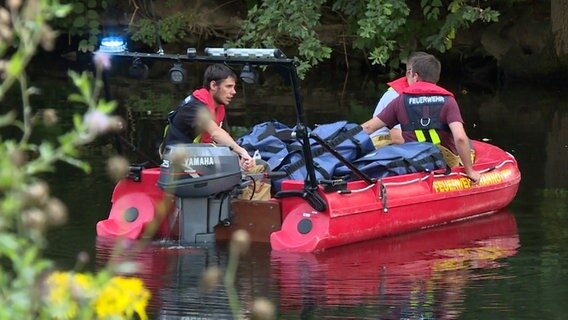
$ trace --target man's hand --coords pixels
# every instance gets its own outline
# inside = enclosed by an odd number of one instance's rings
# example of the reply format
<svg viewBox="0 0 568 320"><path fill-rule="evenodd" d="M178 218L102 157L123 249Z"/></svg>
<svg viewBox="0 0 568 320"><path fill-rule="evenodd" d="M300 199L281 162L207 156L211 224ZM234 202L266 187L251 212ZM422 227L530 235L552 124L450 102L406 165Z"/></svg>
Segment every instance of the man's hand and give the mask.
<svg viewBox="0 0 568 320"><path fill-rule="evenodd" d="M213 120L208 120L206 130L211 136L216 143L226 145L230 147L233 151L239 155L239 161L240 165L244 170L248 170L254 166L254 161L245 149L239 146L227 132L216 124Z"/></svg>
<svg viewBox="0 0 568 320"><path fill-rule="evenodd" d="M474 170L472 170L472 171L468 173L466 171L466 173L468 177L472 182L474 184L478 184L480 182L481 176L479 172Z"/></svg>
<svg viewBox="0 0 568 320"><path fill-rule="evenodd" d="M239 156L239 163L242 169L246 171L250 170L255 164L255 162L253 158L248 154L245 149L241 148L240 149L242 150L237 151L237 152Z"/></svg>
<svg viewBox="0 0 568 320"><path fill-rule="evenodd" d="M239 160L240 166L243 170L248 171L254 166L254 160L252 159L245 159L241 157Z"/></svg>
<svg viewBox="0 0 568 320"><path fill-rule="evenodd" d="M360 125L367 134L370 134L381 128L385 127L386 125L384 122L377 117L374 117Z"/></svg>

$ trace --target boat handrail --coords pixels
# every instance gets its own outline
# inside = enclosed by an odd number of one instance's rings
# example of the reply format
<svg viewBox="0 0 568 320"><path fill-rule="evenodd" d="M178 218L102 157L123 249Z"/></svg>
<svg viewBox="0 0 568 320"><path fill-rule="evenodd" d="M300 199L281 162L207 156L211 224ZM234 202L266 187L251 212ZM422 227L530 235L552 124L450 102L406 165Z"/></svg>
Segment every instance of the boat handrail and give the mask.
<svg viewBox="0 0 568 320"><path fill-rule="evenodd" d="M397 182L384 182L383 185L388 186L392 185L393 186L397 186L410 184L423 181L429 178L432 174L429 174L422 177L413 179L412 180Z"/></svg>
<svg viewBox="0 0 568 320"><path fill-rule="evenodd" d="M498 169L502 167L508 163L514 163L512 160L508 159L503 161L497 165L489 167L479 171L480 174L492 171ZM455 175L466 176L468 175L461 171L459 172L452 172L448 174L434 174L435 177L451 176Z"/></svg>
<svg viewBox="0 0 568 320"><path fill-rule="evenodd" d="M386 182L382 182L382 185L387 186L397 186L406 185L414 183L423 181L433 176L434 178L439 177L443 177L459 175L462 176L468 176L463 172L452 172L448 174L438 174L435 172L430 172L430 173L421 177L406 181ZM480 174L492 171L498 169L502 167L508 163L515 163L511 160L505 160L495 166L489 167L480 171ZM363 192L375 186L376 182L372 184L367 186L363 188L352 190L347 193L356 193ZM338 191L338 193L343 194L347 194L345 191Z"/></svg>
<svg viewBox="0 0 568 320"><path fill-rule="evenodd" d="M337 193L344 195L344 194L357 193L363 192L368 190L372 188L377 184L375 183L371 183L373 184L368 185L363 188L350 190L338 190Z"/></svg>

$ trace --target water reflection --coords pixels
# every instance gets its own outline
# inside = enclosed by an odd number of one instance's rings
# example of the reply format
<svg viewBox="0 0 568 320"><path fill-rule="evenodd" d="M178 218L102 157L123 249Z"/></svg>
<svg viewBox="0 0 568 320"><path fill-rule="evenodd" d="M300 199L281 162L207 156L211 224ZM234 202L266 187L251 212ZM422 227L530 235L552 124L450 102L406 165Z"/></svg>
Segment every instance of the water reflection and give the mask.
<svg viewBox="0 0 568 320"><path fill-rule="evenodd" d="M498 274L486 271L504 266L506 259L516 254L519 244L516 221L512 212L504 211L495 214L400 236L370 241L313 254L288 253L271 251L267 245L256 244L250 254L241 260L236 285L243 312L247 313L253 298L266 296L279 306L279 312L282 317L319 318L331 316L338 318L349 318L356 314L358 319L455 319L459 317L466 298L466 290L474 281L498 279ZM141 267L136 275L143 279L152 292L151 310L159 319L176 319L180 317L196 319L222 319L231 318L227 294L222 285L212 293L204 294L199 289L201 274L209 266L226 267L227 251L225 245L197 248L179 248L170 243L154 243L138 248L141 243L131 242L121 245L121 253L115 256L118 262L126 260L137 262ZM114 244L98 239L96 251L97 264L100 268L109 261Z"/></svg>
<svg viewBox="0 0 568 320"><path fill-rule="evenodd" d="M545 184L547 188L556 189L562 189L566 190L568 186L568 170L557 170L564 166L568 157L568 112L555 111L553 115L548 134L546 136L546 143L545 148L546 160L544 166L546 168L545 175Z"/></svg>
<svg viewBox="0 0 568 320"><path fill-rule="evenodd" d="M320 254L298 254L275 252L271 254L274 271L278 277L281 295L281 307L285 309L303 309L312 305L334 307L367 305L368 312L378 306L383 307L371 312L380 312L380 319L457 319L465 299L465 289L469 286L468 282L481 279L477 269L498 268L504 263L502 259L516 254L519 242L515 218L509 210L493 215L396 237L366 242L351 246L340 247ZM482 278L490 279L494 276L486 273Z"/></svg>
<svg viewBox="0 0 568 320"><path fill-rule="evenodd" d="M116 242L108 239L96 238L96 264L99 269L112 264L135 264L137 271L133 274L142 279L152 295L149 304L149 312L154 318L165 319L178 319L182 316L189 319L224 319L231 318L231 313L226 292L222 287L209 293L205 293L200 290L199 284L203 271L207 268L213 266L225 266L226 251L220 248L210 247L181 247L172 242L164 242L144 243L140 241L122 240Z"/></svg>

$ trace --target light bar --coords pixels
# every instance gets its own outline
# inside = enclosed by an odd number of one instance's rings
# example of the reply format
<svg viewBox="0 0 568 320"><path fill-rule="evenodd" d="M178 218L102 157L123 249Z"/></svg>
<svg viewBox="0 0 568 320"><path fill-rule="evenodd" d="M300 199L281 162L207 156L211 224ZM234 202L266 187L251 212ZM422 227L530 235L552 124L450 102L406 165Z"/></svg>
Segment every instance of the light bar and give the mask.
<svg viewBox="0 0 568 320"><path fill-rule="evenodd" d="M109 36L111 37L106 37L101 39L101 44L98 51L100 52L107 53L117 53L124 52L126 49L126 43L122 37L116 36Z"/></svg>
<svg viewBox="0 0 568 320"><path fill-rule="evenodd" d="M269 49L247 48L205 48L204 52L206 55L216 57L245 57L268 58L287 58L279 49Z"/></svg>

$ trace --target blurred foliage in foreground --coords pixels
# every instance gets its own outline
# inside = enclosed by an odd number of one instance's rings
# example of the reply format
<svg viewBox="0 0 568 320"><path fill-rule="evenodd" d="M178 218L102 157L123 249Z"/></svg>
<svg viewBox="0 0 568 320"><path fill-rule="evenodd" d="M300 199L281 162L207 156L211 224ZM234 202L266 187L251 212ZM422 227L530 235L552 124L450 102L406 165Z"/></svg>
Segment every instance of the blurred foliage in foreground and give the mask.
<svg viewBox="0 0 568 320"><path fill-rule="evenodd" d="M48 228L64 224L67 219L67 208L63 202L50 194L49 185L40 178L42 174L54 170L55 163L63 161L87 171L91 170L89 165L79 159L81 147L93 141L100 134L121 128L121 120L110 115L115 108L115 103L98 99L102 86L100 76L103 68L111 66L109 57L96 56L97 78L93 79L85 73L81 74L70 72L70 76L79 93L70 94L69 101L85 106L85 114L74 116L72 130L59 136L57 142L45 141L35 144L30 142L35 124L41 120L46 127L57 125L58 117L54 109L34 110L30 97L40 93L40 89L29 86L26 68L40 45L46 50L53 49L56 34L48 24L50 20L67 16L71 8L54 0L8 0L5 7L0 7L0 103L12 86L19 85L22 106L4 106L8 111L0 115L0 207L0 307L0 319L130 319L134 318L147 319L146 308L150 295L140 279L112 275L111 270L104 270L95 275L74 270L66 272L55 271L51 261L41 256L46 244L45 233ZM79 258L78 266L83 266L86 258Z"/></svg>

